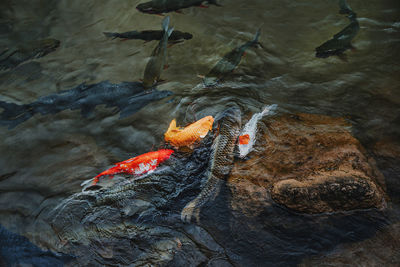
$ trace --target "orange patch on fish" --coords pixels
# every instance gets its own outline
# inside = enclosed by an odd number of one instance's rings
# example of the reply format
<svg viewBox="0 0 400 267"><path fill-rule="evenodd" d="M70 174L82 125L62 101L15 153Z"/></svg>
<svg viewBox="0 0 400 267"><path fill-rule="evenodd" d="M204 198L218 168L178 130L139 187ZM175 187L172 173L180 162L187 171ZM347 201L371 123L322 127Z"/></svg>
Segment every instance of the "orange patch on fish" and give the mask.
<svg viewBox="0 0 400 267"><path fill-rule="evenodd" d="M168 159L174 151L170 149L162 149L160 150L146 153L138 156L115 164L115 166L110 168L107 170L94 177L93 184L94 186L98 182L100 177L107 175L109 175L111 179L115 174L123 173L128 174L140 175L145 173L149 171L155 170L159 164Z"/></svg>
<svg viewBox="0 0 400 267"><path fill-rule="evenodd" d="M167 131L164 135L166 143L168 142L175 147L188 147L199 141L200 139L204 138L211 129L214 121L214 118L211 116L207 116L193 123L186 127L177 127L175 118L172 120Z"/></svg>
<svg viewBox="0 0 400 267"><path fill-rule="evenodd" d="M250 138L249 134L244 134L246 135L239 136L239 144L241 145L245 145L249 144Z"/></svg>

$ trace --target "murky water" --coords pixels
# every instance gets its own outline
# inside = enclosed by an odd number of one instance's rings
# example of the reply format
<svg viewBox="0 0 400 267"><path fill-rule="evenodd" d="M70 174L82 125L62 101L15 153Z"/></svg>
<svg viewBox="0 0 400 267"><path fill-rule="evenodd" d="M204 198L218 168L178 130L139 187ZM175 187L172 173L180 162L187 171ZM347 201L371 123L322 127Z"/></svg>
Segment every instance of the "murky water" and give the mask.
<svg viewBox="0 0 400 267"><path fill-rule="evenodd" d="M37 219L71 194L81 190L80 184L114 163L162 146L163 134L174 117L183 125L207 115L215 115L229 106L238 105L246 119L266 105L278 104L277 113L294 113L303 112L345 117L351 122L353 133L376 159L380 169L385 176L390 201L388 215L376 214L360 219L355 215L346 221L334 221L336 233L321 229L316 233L327 236L312 236L308 240L300 231L281 233L287 227L277 228L283 215L274 210L267 216L276 216L278 220L270 222L276 235L284 240L271 255L280 258L288 257L288 263L300 262L297 257L298 247L307 247L301 253L303 257L328 253L335 248L345 253L335 253L335 262L345 263L352 259L346 251L346 242L359 242L359 249L370 248L364 241L374 235L366 225L371 224L380 231L375 238L381 240L399 229L400 189L399 158L386 156L384 147L399 148L400 136L400 5L398 0L377 1L348 0L349 4L358 15L361 30L352 43L357 50L346 50L347 62L335 57L323 59L315 57L314 49L337 33L349 23L347 18L338 14L337 0L309 0L305 1L221 0L223 7L193 8L184 9L182 14L170 13L171 24L178 30L192 33L194 38L168 48L168 69L161 75L167 82L158 86L158 90L173 91L173 96L150 103L134 114L123 119L111 108L98 106L93 114L85 119L78 110L66 110L56 114L44 115L37 114L13 129L0 128L0 223L8 229L28 237L40 246L46 248L46 239L51 235L50 226ZM60 48L41 58L27 61L15 68L0 72L0 100L21 104L33 102L39 97L73 88L82 83L93 84L107 80L113 83L134 82L142 78L145 65L156 43L137 40L120 41L107 39L102 32L122 32L134 30L160 29L162 17L140 13L135 8L140 1L83 1L19 0L0 2L0 47L12 48L18 44L45 38L54 38L61 41ZM198 75L205 75L223 55L252 38L260 26L262 47L249 49L239 65L217 88L204 88ZM307 260L304 264L324 264L323 256ZM361 227L354 238L346 237L358 223ZM333 242L331 236L337 234L342 237L344 245ZM260 244L265 240L249 234L248 239ZM306 218L293 218L288 224L302 223ZM305 246L317 240L321 247ZM239 247L236 251L240 254L247 247ZM343 224L351 221L353 226L348 228ZM366 259L359 264L368 264ZM291 244L286 238L293 238Z"/></svg>

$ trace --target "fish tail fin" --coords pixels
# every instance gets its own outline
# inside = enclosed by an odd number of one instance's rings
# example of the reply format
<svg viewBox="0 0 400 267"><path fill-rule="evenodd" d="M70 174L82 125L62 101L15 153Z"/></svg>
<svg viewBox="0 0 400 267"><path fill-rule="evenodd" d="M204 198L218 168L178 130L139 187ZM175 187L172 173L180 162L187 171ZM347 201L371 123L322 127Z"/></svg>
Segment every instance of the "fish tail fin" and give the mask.
<svg viewBox="0 0 400 267"><path fill-rule="evenodd" d="M258 44L259 42L259 37L261 32L261 28L259 28L256 33L253 40L252 41L253 44Z"/></svg>
<svg viewBox="0 0 400 267"><path fill-rule="evenodd" d="M116 38L117 36L117 34L112 32L103 32L104 35L108 38Z"/></svg>
<svg viewBox="0 0 400 267"><path fill-rule="evenodd" d="M104 171L98 175L93 178L93 185L96 185L99 180L99 178L103 176L108 175L112 178L114 174L120 173L121 172L121 168L119 166L115 166L111 168L110 168L105 171Z"/></svg>
<svg viewBox="0 0 400 267"><path fill-rule="evenodd" d="M267 115L271 115L274 114L275 111L278 106L277 104L271 104L273 105L268 105L264 107L263 111L261 112L261 116Z"/></svg>
<svg viewBox="0 0 400 267"><path fill-rule="evenodd" d="M346 0L339 0L339 5L340 11L339 9L339 14L349 14L353 13L353 11L347 3Z"/></svg>
<svg viewBox="0 0 400 267"><path fill-rule="evenodd" d="M171 35L174 29L173 27L172 27L168 29L167 33L168 37Z"/></svg>
<svg viewBox="0 0 400 267"><path fill-rule="evenodd" d="M210 0L206 1L211 5L211 4L219 7L222 7L222 5L218 4L217 0Z"/></svg>
<svg viewBox="0 0 400 267"><path fill-rule="evenodd" d="M167 39L170 36L173 31L174 28L173 27L169 28L169 24L170 20L169 16L168 16L164 18L162 22L162 28L164 32L164 39L166 34Z"/></svg>
<svg viewBox="0 0 400 267"><path fill-rule="evenodd" d="M167 32L168 30L170 19L169 15L168 17L167 15L162 21L162 30L163 28L164 32Z"/></svg>
<svg viewBox="0 0 400 267"><path fill-rule="evenodd" d="M0 101L0 108L3 109L2 113L0 115L0 125L6 126L10 129L14 128L15 127L19 124L23 122L33 116L33 112L29 109L29 105L22 105Z"/></svg>
<svg viewBox="0 0 400 267"><path fill-rule="evenodd" d="M173 119L170 124L168 129L167 132L170 132L176 129L177 129L176 122L176 121L177 120Z"/></svg>

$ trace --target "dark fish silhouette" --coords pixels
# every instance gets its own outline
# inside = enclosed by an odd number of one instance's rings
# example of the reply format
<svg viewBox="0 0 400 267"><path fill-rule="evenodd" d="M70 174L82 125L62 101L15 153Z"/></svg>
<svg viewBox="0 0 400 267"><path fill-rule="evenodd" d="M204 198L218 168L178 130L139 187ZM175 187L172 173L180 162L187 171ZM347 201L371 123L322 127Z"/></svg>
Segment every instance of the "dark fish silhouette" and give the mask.
<svg viewBox="0 0 400 267"><path fill-rule="evenodd" d="M256 33L254 39L234 49L225 55L211 70L203 79L204 85L208 87L209 86L213 86L217 84L219 80L229 73L233 71L237 66L240 63L241 59L245 52L249 47L253 47L260 43L258 41L260 34L260 28Z"/></svg>
<svg viewBox="0 0 400 267"><path fill-rule="evenodd" d="M114 38L133 39L138 39L146 41L146 42L156 40L161 40L164 35L164 31L162 30L147 30L143 31L131 31L122 33L112 32L104 32L104 35L109 38L116 39ZM168 42L170 43L174 43L181 42L184 40L188 40L193 38L193 35L187 32L183 32L174 30L170 36L169 35Z"/></svg>
<svg viewBox="0 0 400 267"><path fill-rule="evenodd" d="M216 0L153 0L148 2L137 5L138 6L136 8L140 11L144 13L154 14L158 14L165 13L173 11L178 11L183 8L187 8L193 6L197 6L206 7L201 4L204 2L218 6L220 6L217 2Z"/></svg>
<svg viewBox="0 0 400 267"><path fill-rule="evenodd" d="M24 43L19 45L14 48L7 49L0 53L0 69L7 69L15 67L23 62L33 58L37 58L42 57L53 51L55 51L60 44L60 41L55 39L44 39L42 40L38 40Z"/></svg>
<svg viewBox="0 0 400 267"><path fill-rule="evenodd" d="M50 251L45 251L41 249L29 241L29 239L9 231L0 224L0 266L47 266L62 267L66 263L70 262L74 257L69 255L60 253L56 254Z"/></svg>
<svg viewBox="0 0 400 267"><path fill-rule="evenodd" d="M163 37L162 38L154 49L148 62L145 68L143 80L143 87L146 89L156 85L160 78L162 70L167 67L167 47L168 39L172 32L173 32L173 28L169 28L169 20L170 22L169 15L162 20Z"/></svg>
<svg viewBox="0 0 400 267"><path fill-rule="evenodd" d="M347 14L351 23L342 30L333 36L333 38L327 41L320 46L316 48L316 57L322 58L326 58L335 55L343 58L344 54L343 53L348 49L352 49L354 48L351 43L352 39L356 36L360 28L357 18L356 13L350 8L345 0L339 0L340 11L338 12L341 14Z"/></svg>
<svg viewBox="0 0 400 267"><path fill-rule="evenodd" d="M13 128L38 113L43 115L50 114L54 114L69 109L73 110L80 109L82 116L86 117L90 115L96 106L104 104L107 107L116 107L120 113L121 118L126 117L138 111L149 103L166 97L172 95L172 91L163 91L153 90L148 93L144 92L144 88L140 82L125 82L118 84L113 84L105 81L99 83L90 85L82 84L73 89L63 91L59 93L41 97L34 102L22 105L0 101L0 108L4 109L0 116L0 125L7 126Z"/></svg>

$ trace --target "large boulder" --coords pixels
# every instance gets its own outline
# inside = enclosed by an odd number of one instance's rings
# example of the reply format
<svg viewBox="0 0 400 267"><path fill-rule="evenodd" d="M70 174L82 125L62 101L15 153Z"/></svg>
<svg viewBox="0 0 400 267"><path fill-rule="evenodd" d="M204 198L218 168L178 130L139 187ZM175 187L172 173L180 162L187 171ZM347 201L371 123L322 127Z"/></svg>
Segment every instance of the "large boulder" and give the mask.
<svg viewBox="0 0 400 267"><path fill-rule="evenodd" d="M47 223L50 232L45 237L57 237L47 241L47 247L76 257L69 266L83 265L182 266L296 266L306 257L334 249L339 244L366 239L387 223L380 209L364 210L370 207L381 207L377 200L384 201L380 182L381 176L358 142L352 137L344 120L313 115L285 116L267 119L259 134L255 149L245 161L237 160L227 183L223 183L215 199L204 204L200 212L200 221L190 223L182 223L180 216L182 209L197 196L204 186L209 168L211 147L213 136L209 135L192 153L176 152L154 172L138 177L115 177L111 180L103 178L96 187L88 187L83 192L74 194L59 203L56 208L42 211L37 218ZM293 184L300 183L306 190L300 192L306 195L315 192L316 196L312 204L302 199L293 199L293 193L277 189L287 183L293 188ZM275 202L299 211L317 212L364 208L353 212L313 215L294 213ZM274 189L284 197L279 198ZM349 187L350 193L341 187ZM341 202L345 195L347 203ZM333 187L339 184L338 191Z"/></svg>
<svg viewBox="0 0 400 267"><path fill-rule="evenodd" d="M270 196L277 203L297 212L308 213L315 213L332 212L384 207L385 203L384 184L383 177L377 168L374 159L369 157L359 141L351 135L350 127L344 119L312 114L298 114L265 118L257 137L258 139L253 152L249 154L249 159L236 162L229 179L229 183L234 195L232 205L233 209L238 208L250 214L255 214L257 207L261 208L270 203L266 201Z"/></svg>

